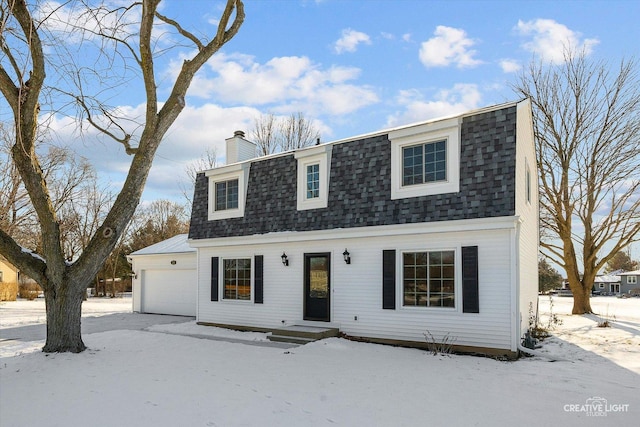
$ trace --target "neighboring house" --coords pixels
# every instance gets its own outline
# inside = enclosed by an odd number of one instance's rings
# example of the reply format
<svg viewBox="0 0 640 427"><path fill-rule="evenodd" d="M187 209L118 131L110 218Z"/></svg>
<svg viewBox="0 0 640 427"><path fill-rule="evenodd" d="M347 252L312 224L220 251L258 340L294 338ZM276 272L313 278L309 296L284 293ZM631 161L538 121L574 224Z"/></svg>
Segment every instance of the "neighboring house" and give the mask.
<svg viewBox="0 0 640 427"><path fill-rule="evenodd" d="M620 292L621 276L612 273L607 275L600 275L595 277L593 290L602 294L619 294Z"/></svg>
<svg viewBox="0 0 640 427"><path fill-rule="evenodd" d="M192 316L196 316L196 297L197 293L196 268L196 251L187 244L187 234L182 234L131 253L127 258L132 265L133 276L132 287L133 311L138 312Z"/></svg>
<svg viewBox="0 0 640 427"><path fill-rule="evenodd" d="M620 294L640 294L640 270L636 270L634 271L619 273L621 281L620 282Z"/></svg>
<svg viewBox="0 0 640 427"><path fill-rule="evenodd" d="M18 271L7 259L0 255L0 301L14 301L17 299L18 289Z"/></svg>
<svg viewBox="0 0 640 427"><path fill-rule="evenodd" d="M255 153L255 148L240 131L227 140L227 165L197 174L188 243L197 250L198 323L272 329L292 325L335 327L347 335L379 342L420 345L428 332L436 341L455 340L457 350L516 355L530 315L535 315L538 285L538 192L530 101L524 100L306 148L249 160L240 153Z"/></svg>

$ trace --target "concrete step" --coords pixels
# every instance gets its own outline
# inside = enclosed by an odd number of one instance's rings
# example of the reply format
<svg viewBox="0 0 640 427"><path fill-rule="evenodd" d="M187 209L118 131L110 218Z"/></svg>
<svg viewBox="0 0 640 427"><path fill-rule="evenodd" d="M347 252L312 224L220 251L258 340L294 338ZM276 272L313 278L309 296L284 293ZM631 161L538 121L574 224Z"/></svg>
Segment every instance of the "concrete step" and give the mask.
<svg viewBox="0 0 640 427"><path fill-rule="evenodd" d="M269 341L277 342L290 343L303 345L317 340L316 339L297 337L277 335L272 334L268 336Z"/></svg>
<svg viewBox="0 0 640 427"><path fill-rule="evenodd" d="M268 337L270 341L288 342L293 343L302 344L330 337L335 337L339 335L339 328L333 328L321 327L298 325L290 326L278 329L272 331L272 335Z"/></svg>

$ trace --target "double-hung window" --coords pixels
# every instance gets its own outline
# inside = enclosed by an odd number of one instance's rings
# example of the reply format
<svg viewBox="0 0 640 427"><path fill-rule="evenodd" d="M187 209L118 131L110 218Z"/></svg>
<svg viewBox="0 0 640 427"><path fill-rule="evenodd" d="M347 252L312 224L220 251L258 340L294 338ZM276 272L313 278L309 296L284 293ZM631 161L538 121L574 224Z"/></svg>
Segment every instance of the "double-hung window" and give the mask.
<svg viewBox="0 0 640 427"><path fill-rule="evenodd" d="M218 211L238 208L238 179L234 179L232 180L224 181L215 183L215 210Z"/></svg>
<svg viewBox="0 0 640 427"><path fill-rule="evenodd" d="M309 165L306 166L306 182L307 192L306 199L318 198L320 194L320 167L319 162L315 164Z"/></svg>
<svg viewBox="0 0 640 427"><path fill-rule="evenodd" d="M403 270L402 284L403 288L403 306L439 307L455 308L455 250L442 250L440 251L408 252L403 252L402 256Z"/></svg>
<svg viewBox="0 0 640 427"><path fill-rule="evenodd" d="M251 258L239 258L237 259L223 259L223 274L224 286L223 299L232 300L251 300Z"/></svg>
<svg viewBox="0 0 640 427"><path fill-rule="evenodd" d="M628 276L627 279L627 283L630 284L637 284L637 276Z"/></svg>

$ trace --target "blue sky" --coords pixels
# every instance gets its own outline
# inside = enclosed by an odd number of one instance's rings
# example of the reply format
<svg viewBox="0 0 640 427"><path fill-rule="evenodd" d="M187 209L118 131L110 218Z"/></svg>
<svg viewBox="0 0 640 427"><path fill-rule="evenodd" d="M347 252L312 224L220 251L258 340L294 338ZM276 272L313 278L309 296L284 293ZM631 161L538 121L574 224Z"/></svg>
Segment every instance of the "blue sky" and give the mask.
<svg viewBox="0 0 640 427"><path fill-rule="evenodd" d="M215 147L220 162L224 162L224 140L238 129L250 131L256 116L269 112L281 116L300 111L319 127L324 142L460 112L516 99L509 86L518 71L535 56L550 61L561 61L563 43L586 49L592 57L613 62L639 54L640 26L640 1L514 1L322 0L245 0L246 19L239 33L197 75L189 92L186 109L167 135L159 150L143 197L145 201L164 198L182 201L179 182L186 182L185 167L203 154L207 147ZM71 145L93 161L102 179L117 188L122 181L130 159L117 144L92 141L90 135L82 139L72 137L68 120L58 117L52 124L63 143ZM198 34L213 34L223 1L163 0L162 12ZM143 100L141 86L129 85L113 91L110 102L135 115L141 113ZM158 72L169 80L182 60L170 50L157 63Z"/></svg>

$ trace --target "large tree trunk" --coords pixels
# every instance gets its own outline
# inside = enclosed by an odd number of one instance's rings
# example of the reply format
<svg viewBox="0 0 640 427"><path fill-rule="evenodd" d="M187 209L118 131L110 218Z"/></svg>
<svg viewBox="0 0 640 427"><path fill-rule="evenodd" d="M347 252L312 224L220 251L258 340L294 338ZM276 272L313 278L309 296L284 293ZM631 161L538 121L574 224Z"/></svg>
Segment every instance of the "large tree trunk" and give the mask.
<svg viewBox="0 0 640 427"><path fill-rule="evenodd" d="M69 352L78 353L84 351L86 347L81 338L81 314L83 298L82 287L69 284L57 284L51 288L58 290L56 291L50 290L45 292L46 313L47 321L47 334L46 341L43 351L48 353L53 352Z"/></svg>
<svg viewBox="0 0 640 427"><path fill-rule="evenodd" d="M570 287L573 294L574 303L573 305L572 314L576 314L580 315L585 314L589 314L593 312L591 308L590 303L591 286L585 284L581 282L578 282L575 284L570 283Z"/></svg>

